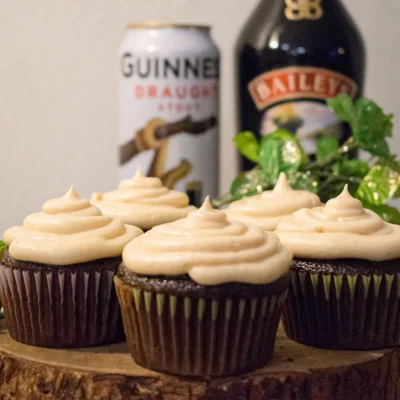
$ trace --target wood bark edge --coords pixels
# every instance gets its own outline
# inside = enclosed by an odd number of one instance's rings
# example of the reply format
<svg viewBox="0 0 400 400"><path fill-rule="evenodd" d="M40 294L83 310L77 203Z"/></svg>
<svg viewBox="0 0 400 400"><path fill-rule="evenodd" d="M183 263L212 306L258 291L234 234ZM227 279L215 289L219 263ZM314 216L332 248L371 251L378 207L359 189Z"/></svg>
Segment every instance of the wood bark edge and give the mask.
<svg viewBox="0 0 400 400"><path fill-rule="evenodd" d="M381 355L376 359L358 364L306 373L263 373L240 377L231 377L209 380L180 378L167 375L151 377L99 374L88 371L74 370L29 361L0 352L0 399L66 399L70 400L91 399L97 400L104 399L185 400L216 399L257 400L261 399L288 400L356 400L395 400L400 399L400 350L394 350Z"/></svg>

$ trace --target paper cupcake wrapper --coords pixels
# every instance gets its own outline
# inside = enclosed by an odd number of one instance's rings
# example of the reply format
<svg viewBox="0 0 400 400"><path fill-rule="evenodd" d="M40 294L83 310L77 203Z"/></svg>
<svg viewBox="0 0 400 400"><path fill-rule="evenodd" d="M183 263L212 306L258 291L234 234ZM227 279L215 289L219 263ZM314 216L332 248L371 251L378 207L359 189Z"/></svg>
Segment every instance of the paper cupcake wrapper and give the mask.
<svg viewBox="0 0 400 400"><path fill-rule="evenodd" d="M368 275L354 276L303 272L292 270L288 295L284 306L283 319L285 331L290 338L299 342L317 347L337 349L381 349L400 346L400 274Z"/></svg>
<svg viewBox="0 0 400 400"><path fill-rule="evenodd" d="M272 356L277 329L286 292L281 294L257 299L207 299L148 292L123 283L119 278L114 278L120 303L129 351L136 362L147 368L180 375L220 376L246 372L263 366Z"/></svg>
<svg viewBox="0 0 400 400"><path fill-rule="evenodd" d="M36 271L0 266L0 295L3 305L8 329L12 338L18 342L41 347L86 347L118 342L124 338L119 306L113 283L114 272L110 268L97 270L72 272L67 270L59 271Z"/></svg>

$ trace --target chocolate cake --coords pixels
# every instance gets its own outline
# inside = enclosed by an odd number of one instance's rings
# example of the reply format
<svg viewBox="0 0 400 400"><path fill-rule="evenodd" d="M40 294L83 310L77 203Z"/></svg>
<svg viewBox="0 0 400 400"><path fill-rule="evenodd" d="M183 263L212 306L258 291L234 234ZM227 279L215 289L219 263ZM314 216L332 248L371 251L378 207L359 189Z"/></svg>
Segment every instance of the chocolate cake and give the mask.
<svg viewBox="0 0 400 400"><path fill-rule="evenodd" d="M229 222L224 212L213 210L207 199L202 208L189 214L187 218L156 227L128 244L123 253L123 262L115 279L129 351L136 362L147 368L169 373L192 376L221 376L248 372L264 365L272 357L277 329L289 281L288 272L292 256L290 251L282 246L274 234L265 232L259 228L236 222Z"/></svg>
<svg viewBox="0 0 400 400"><path fill-rule="evenodd" d="M262 285L241 283L232 282L215 286L206 286L200 285L192 280L188 275L178 275L152 276L140 275L135 273L121 264L118 270L117 276L125 283L145 291L151 291L157 293L163 293L171 295L185 295L204 298L215 299L226 297L248 298L253 299L263 297L267 294L272 296L279 294L286 290L289 283L289 275L287 274L281 277L274 282Z"/></svg>
<svg viewBox="0 0 400 400"><path fill-rule="evenodd" d="M47 265L31 262L18 261L11 257L8 250L4 250L0 260L1 267L0 294L7 321L7 327L12 338L20 342L41 347L53 347L72 348L95 346L122 341L124 337L119 306L113 283L113 277L121 261L121 257L116 257L72 265Z"/></svg>
<svg viewBox="0 0 400 400"><path fill-rule="evenodd" d="M400 273L400 258L382 261L376 261L357 259L338 259L316 260L301 258L295 258L292 263L292 270L305 271L312 273L333 274L346 274L351 276L362 275L368 276L369 275L379 275Z"/></svg>
<svg viewBox="0 0 400 400"><path fill-rule="evenodd" d="M323 260L295 260L291 272L291 281L287 299L284 306L283 321L286 333L292 339L305 344L322 348L362 350L391 348L400 345L400 304L398 294L400 290L400 264L398 259L387 261L377 262L353 259Z"/></svg>
<svg viewBox="0 0 400 400"><path fill-rule="evenodd" d="M285 331L291 339L312 346L334 349L364 350L383 349L400 345L400 226L386 223L376 214L369 210L364 209L360 201L352 197L346 188L338 197L327 202L325 206L307 210L303 209L294 213L291 219L280 223L276 232L282 242L293 250L294 258L290 274L291 278L287 299L284 306L283 319Z"/></svg>
<svg viewBox="0 0 400 400"><path fill-rule="evenodd" d="M23 225L10 228L4 234L4 241L7 247L0 258L0 296L4 308L7 325L12 338L25 344L44 347L86 347L118 342L123 339L123 331L120 310L113 282L113 278L122 259L121 255L125 245L143 232L138 228L124 225L121 221L102 215L100 211L87 200L83 199L71 188L63 197L46 201L41 212L32 214L25 218Z"/></svg>

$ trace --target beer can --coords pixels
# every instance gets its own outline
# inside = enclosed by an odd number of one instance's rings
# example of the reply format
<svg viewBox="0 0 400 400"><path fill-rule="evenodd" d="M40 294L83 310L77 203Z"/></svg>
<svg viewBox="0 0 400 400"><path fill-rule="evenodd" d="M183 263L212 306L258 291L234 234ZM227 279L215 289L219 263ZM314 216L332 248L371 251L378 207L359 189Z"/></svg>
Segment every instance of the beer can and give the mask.
<svg viewBox="0 0 400 400"><path fill-rule="evenodd" d="M213 198L218 195L219 173L219 138L218 123L219 101L219 51L210 35L210 28L206 26L183 25L155 23L142 23L129 25L119 50L119 179L131 179L139 165L148 176L159 177L164 185L171 189L187 192L197 207L207 194Z"/></svg>

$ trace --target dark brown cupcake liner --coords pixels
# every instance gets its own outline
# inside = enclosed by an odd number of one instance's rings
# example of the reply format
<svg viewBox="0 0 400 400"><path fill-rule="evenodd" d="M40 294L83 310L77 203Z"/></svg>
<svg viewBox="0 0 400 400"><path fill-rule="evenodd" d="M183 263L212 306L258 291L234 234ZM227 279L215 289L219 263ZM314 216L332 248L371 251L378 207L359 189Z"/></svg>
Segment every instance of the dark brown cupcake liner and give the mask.
<svg viewBox="0 0 400 400"><path fill-rule="evenodd" d="M149 292L139 288L135 288L116 277L115 282L120 303L128 347L133 359L139 364L146 368L179 375L208 376L220 376L248 372L265 365L272 355L283 303L286 296L286 290L280 294L254 299L244 299L230 298L210 299Z"/></svg>
<svg viewBox="0 0 400 400"><path fill-rule="evenodd" d="M400 346L400 274L367 275L325 274L292 270L288 295L284 306L283 319L284 328L288 337L298 342L316 347L335 349L347 349L358 350L381 349Z"/></svg>
<svg viewBox="0 0 400 400"><path fill-rule="evenodd" d="M124 338L122 323L118 301L113 283L115 268L109 268L101 267L97 270L81 271L77 268L59 270L53 269L32 270L5 266L0 266L0 295L3 305L8 329L12 339L25 344L42 347L67 348L87 347L119 342Z"/></svg>

